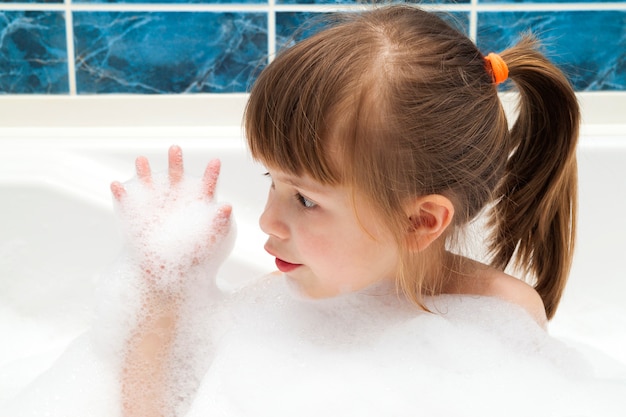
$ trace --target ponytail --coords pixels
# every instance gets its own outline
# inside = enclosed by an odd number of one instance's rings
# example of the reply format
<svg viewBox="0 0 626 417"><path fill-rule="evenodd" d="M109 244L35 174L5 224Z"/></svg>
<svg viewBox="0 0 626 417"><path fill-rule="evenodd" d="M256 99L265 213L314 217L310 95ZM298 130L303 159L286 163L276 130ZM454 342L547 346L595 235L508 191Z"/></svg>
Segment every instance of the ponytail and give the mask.
<svg viewBox="0 0 626 417"><path fill-rule="evenodd" d="M548 319L553 318L564 288L572 262L575 239L577 208L577 179L576 146L578 136L580 115L575 93L563 73L536 50L536 43L532 37L525 37L519 44L500 54L508 66L510 79L516 84L520 94L519 115L510 132L511 146L504 176L496 192L497 201L491 219L493 230L491 249L493 255L492 266L504 269L511 261L524 272L536 277L535 287L543 301Z"/></svg>

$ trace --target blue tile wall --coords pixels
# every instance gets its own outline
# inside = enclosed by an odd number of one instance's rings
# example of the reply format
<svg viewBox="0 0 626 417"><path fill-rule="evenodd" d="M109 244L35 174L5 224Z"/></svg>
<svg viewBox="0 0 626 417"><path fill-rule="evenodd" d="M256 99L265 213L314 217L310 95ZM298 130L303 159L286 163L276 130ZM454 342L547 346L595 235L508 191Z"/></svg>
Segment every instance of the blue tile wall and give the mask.
<svg viewBox="0 0 626 417"><path fill-rule="evenodd" d="M626 11L559 11L557 12L485 12L478 15L477 41L480 48L485 51L499 51L515 42L523 31L531 30L541 42L544 54L562 68L577 91L598 90L626 90Z"/></svg>
<svg viewBox="0 0 626 417"><path fill-rule="evenodd" d="M63 0L2 0L0 3L37 3L42 4L59 3L63 3Z"/></svg>
<svg viewBox="0 0 626 417"><path fill-rule="evenodd" d="M87 4L91 3L96 4L108 3L131 4L160 4L164 3L175 4L200 4L204 3L223 4L262 4L268 2L264 0L169 0L165 1L161 0L73 0L74 3L80 3Z"/></svg>
<svg viewBox="0 0 626 417"><path fill-rule="evenodd" d="M275 18L276 50L279 51L311 35L324 27L324 24L318 19L325 14L312 12L277 12Z"/></svg>
<svg viewBox="0 0 626 417"><path fill-rule="evenodd" d="M276 0L276 4L312 4L327 5L340 4L344 5L351 4L360 4L367 3L366 1L352 0ZM408 0L404 3L421 4L453 4L469 3L471 0L442 0L428 1L412 0Z"/></svg>
<svg viewBox="0 0 626 417"><path fill-rule="evenodd" d="M316 18L335 7L344 9L361 4L362 0L64 0L19 0L0 0L0 94L57 94L70 95L127 93L136 94L224 93L246 92L258 73L276 51L314 33L324 25ZM477 0L427 0L428 7L440 11L462 30L473 36L483 52L500 51L513 44L522 32L532 31L541 40L545 53L565 71L578 91L626 91L626 0Z"/></svg>
<svg viewBox="0 0 626 417"><path fill-rule="evenodd" d="M478 0L482 3L558 3L562 4L573 3L594 3L598 4L603 3L617 3L624 2L624 0Z"/></svg>
<svg viewBox="0 0 626 417"><path fill-rule="evenodd" d="M65 22L63 13L54 11L0 11L0 92L24 94L33 93L46 93L51 94L68 93L68 76Z"/></svg>
<svg viewBox="0 0 626 417"><path fill-rule="evenodd" d="M267 53L267 18L261 13L166 12L74 12L74 38L76 61L77 94L90 93L157 93L234 92L246 91L256 68L262 67Z"/></svg>
<svg viewBox="0 0 626 417"><path fill-rule="evenodd" d="M309 36L324 27L324 13L317 12L277 12L275 21L276 43L276 50L279 51ZM451 12L447 13L442 13L441 16L461 31L469 35L469 19L470 17L468 12Z"/></svg>

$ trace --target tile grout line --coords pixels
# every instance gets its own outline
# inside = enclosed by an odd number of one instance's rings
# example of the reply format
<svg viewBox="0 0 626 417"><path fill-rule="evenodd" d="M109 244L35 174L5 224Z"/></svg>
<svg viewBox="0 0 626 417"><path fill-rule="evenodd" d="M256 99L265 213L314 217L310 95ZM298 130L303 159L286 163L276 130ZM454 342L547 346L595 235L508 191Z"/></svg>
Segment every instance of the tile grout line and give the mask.
<svg viewBox="0 0 626 417"><path fill-rule="evenodd" d="M276 7L275 0L268 0L267 22L268 22L267 32L268 40L268 64L274 59L276 52Z"/></svg>
<svg viewBox="0 0 626 417"><path fill-rule="evenodd" d="M74 38L73 29L73 14L71 4L72 0L64 0L65 10L65 21L66 37L67 59L68 74L69 94L71 96L76 96L77 94L75 63L75 51L73 39Z"/></svg>
<svg viewBox="0 0 626 417"><path fill-rule="evenodd" d="M469 36L472 41L477 45L477 27L478 11L477 13L478 0L471 0L470 7L471 5L469 16Z"/></svg>

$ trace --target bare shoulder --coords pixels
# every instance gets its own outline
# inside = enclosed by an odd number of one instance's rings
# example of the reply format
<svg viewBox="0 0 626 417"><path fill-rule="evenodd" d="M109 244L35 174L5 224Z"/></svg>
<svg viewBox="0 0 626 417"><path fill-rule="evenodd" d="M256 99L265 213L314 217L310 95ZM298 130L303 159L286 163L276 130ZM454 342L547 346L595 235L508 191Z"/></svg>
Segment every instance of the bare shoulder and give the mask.
<svg viewBox="0 0 626 417"><path fill-rule="evenodd" d="M487 296L498 298L520 306L524 308L538 324L545 328L547 323L547 319L543 302L536 290L529 284L521 280L489 266L473 261L468 260L468 270L461 274L456 275L453 279L453 285L450 292L462 294L469 294Z"/></svg>
<svg viewBox="0 0 626 417"><path fill-rule="evenodd" d="M534 288L527 283L519 279L494 269L489 275L487 290L485 295L496 297L515 304L519 305L528 311L528 312L542 327L546 327L547 319L545 309L542 299Z"/></svg>

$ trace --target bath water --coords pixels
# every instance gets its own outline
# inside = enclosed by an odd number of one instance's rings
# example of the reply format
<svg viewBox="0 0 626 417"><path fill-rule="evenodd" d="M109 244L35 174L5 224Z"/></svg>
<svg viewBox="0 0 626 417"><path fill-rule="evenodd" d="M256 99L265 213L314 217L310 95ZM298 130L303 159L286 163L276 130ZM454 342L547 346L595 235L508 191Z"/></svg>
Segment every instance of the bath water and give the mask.
<svg viewBox="0 0 626 417"><path fill-rule="evenodd" d="M186 360L188 366L171 368L171 379L178 384L172 395L172 414L190 416L382 416L624 416L626 392L626 368L598 352L582 351L548 335L520 307L489 297L446 295L425 300L432 313L420 311L397 296L394 289L380 286L326 300L307 300L294 293L284 275L274 274L249 279L248 284L232 292L221 292L212 284L218 264L232 243L226 238L200 268L192 269L185 282L186 309L182 312L175 364ZM209 235L216 204L198 199L199 180L187 178L172 204L160 199L158 204L133 181L126 185L135 203L135 212L120 215L130 222L122 222L129 243L121 256L100 278L92 328L75 340L55 364L12 399L0 405L0 416L75 416L112 417L120 415L120 373L129 331L140 321L145 283L137 275L137 241L154 249L150 253L164 263L181 261L196 245L192 237ZM161 283L165 289L178 284L169 277ZM165 174L155 176L156 187L164 186Z"/></svg>

